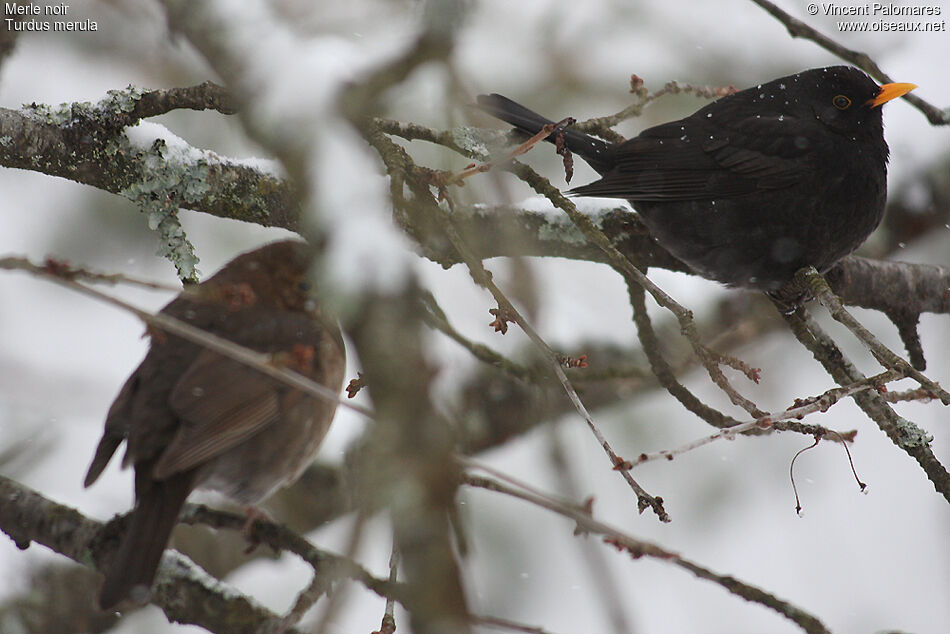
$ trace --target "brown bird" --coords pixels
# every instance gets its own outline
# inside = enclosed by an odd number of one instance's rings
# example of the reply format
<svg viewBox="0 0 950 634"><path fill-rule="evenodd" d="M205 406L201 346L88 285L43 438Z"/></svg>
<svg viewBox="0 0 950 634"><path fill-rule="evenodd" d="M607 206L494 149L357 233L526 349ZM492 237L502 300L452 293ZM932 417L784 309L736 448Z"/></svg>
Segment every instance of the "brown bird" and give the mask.
<svg viewBox="0 0 950 634"><path fill-rule="evenodd" d="M216 490L246 506L256 505L280 487L292 483L311 462L333 419L336 404L307 395L240 363L171 334L154 331L147 356L122 387L107 416L105 430L83 484L90 486L99 476L122 441L127 442L123 464L135 468L135 502L128 528L107 570L98 605L106 610L126 598L142 602L147 596L163 552L186 498L196 488ZM338 326L308 297L307 269L310 262L308 246L298 241L282 241L238 256L208 280L176 297L160 312L264 354L336 392L342 388L346 355Z"/></svg>

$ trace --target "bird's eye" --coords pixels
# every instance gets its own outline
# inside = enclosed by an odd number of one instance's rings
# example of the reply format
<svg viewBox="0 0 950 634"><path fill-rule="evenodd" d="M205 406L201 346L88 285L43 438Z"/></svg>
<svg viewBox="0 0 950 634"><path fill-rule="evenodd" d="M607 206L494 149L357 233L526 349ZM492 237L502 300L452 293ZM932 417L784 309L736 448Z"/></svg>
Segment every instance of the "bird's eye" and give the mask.
<svg viewBox="0 0 950 634"><path fill-rule="evenodd" d="M851 100L847 97L843 95L837 95L833 98L832 103L834 107L840 110L845 110L851 106Z"/></svg>

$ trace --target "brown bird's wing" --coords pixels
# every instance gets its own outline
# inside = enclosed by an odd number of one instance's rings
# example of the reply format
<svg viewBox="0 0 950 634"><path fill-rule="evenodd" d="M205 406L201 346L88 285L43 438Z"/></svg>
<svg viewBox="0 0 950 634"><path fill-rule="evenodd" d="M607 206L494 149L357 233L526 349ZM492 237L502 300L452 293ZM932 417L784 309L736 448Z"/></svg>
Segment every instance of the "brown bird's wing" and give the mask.
<svg viewBox="0 0 950 634"><path fill-rule="evenodd" d="M215 457L261 431L265 427L279 419L280 414L279 389L276 383L255 370L208 350L203 350L183 375L171 392L169 403L172 409L180 418L180 425L172 441L162 453L152 472L153 478L161 480L177 473L192 469Z"/></svg>
<svg viewBox="0 0 950 634"><path fill-rule="evenodd" d="M767 189L779 189L794 185L814 173L815 166L801 158L813 149L803 144L801 131L791 131L808 124L787 115L753 116L733 121L728 129L704 124L697 116L705 118L704 109L689 118L654 127L616 147L614 168L596 182L569 191L577 195L622 198L634 201L675 201L716 199L736 197Z"/></svg>
<svg viewBox="0 0 950 634"><path fill-rule="evenodd" d="M134 372L124 384L112 405L107 416L104 431L84 480L84 487L88 487L96 481L111 459L119 445L124 441L128 434L131 417L129 413L135 393L138 388L139 372Z"/></svg>

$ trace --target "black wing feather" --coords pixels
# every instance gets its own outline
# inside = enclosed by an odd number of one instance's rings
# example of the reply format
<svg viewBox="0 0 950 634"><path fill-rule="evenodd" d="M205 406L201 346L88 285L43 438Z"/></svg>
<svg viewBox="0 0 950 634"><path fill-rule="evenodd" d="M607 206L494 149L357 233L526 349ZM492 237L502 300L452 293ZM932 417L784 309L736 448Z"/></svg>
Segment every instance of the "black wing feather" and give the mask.
<svg viewBox="0 0 950 634"><path fill-rule="evenodd" d="M687 119L657 126L622 144L614 150L615 164L599 181L571 190L574 195L623 198L633 201L679 201L727 198L792 186L804 179L817 168L812 163L800 159L814 149L801 142L803 121L786 116L753 116L738 120L728 129L706 125L697 116L705 117L701 111Z"/></svg>

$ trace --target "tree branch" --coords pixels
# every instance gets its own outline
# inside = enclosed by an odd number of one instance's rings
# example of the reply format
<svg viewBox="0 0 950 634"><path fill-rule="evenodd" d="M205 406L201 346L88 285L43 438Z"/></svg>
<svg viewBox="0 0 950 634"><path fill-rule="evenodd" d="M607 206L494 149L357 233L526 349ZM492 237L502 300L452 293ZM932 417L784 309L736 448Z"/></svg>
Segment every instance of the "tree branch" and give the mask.
<svg viewBox="0 0 950 634"><path fill-rule="evenodd" d="M846 48L803 22L795 18L768 0L752 0L785 26L790 36L794 38L800 37L814 42L826 50L864 70L872 76L883 83L890 83L895 81L886 74L868 54ZM950 113L946 110L942 110L913 94L908 94L903 98L922 112L933 125L950 125Z"/></svg>
<svg viewBox="0 0 950 634"><path fill-rule="evenodd" d="M869 418L875 421L880 429L890 438L892 442L916 460L933 484L938 493L950 502L950 473L934 454L930 446L931 436L910 421L898 415L882 395L873 390L865 390L852 395L853 399ZM866 378L843 353L834 342L811 317L804 307L800 307L793 313L783 314L793 333L840 386L863 382Z"/></svg>
<svg viewBox="0 0 950 634"><path fill-rule="evenodd" d="M65 104L56 109L33 105L20 110L0 109L0 147L0 166L24 169L61 177L135 200L168 198L189 209L221 217L298 230L300 209L293 186L287 180L207 151L186 146L172 151L164 144L135 144L116 126L118 121L162 112L171 107L215 107L226 112L234 100L214 84L206 83L195 87L162 91L116 91L98 104ZM607 263L607 253L587 241L583 232L563 215L508 207L456 206L453 220L475 256L483 259L501 256L551 256ZM849 257L828 273L829 283L846 304L883 311L900 326L922 312L950 313L950 271L940 267ZM647 266L685 272L689 269L657 245L635 213L624 206L584 212L618 252ZM442 143L468 152L474 129L437 133L422 126L400 127L389 121L380 130ZM445 266L461 263L454 249L443 241L426 239L425 234L414 234L427 257ZM156 175L155 162L162 167Z"/></svg>
<svg viewBox="0 0 950 634"><path fill-rule="evenodd" d="M598 535L608 544L636 559L647 557L665 561L688 570L698 577L718 584L732 594L772 609L795 623L809 634L828 634L829 630L816 617L770 593L730 576L722 575L653 543L633 537L593 518L588 508L553 498L506 476L506 480L515 486L510 486L500 481L465 473L463 480L464 484L511 496L571 519L577 523L575 535ZM501 475L495 470L470 460L463 460L462 464L471 469L485 470L497 476Z"/></svg>
<svg viewBox="0 0 950 634"><path fill-rule="evenodd" d="M133 144L121 126L121 122L164 111L182 95L203 94L195 89L209 84L198 87L141 93L135 89L126 90L121 99L114 95L96 104L64 104L56 108L34 104L19 110L0 108L0 166L23 169L60 177L123 196L135 202L141 197L168 197L186 208L220 217L296 230L300 213L293 187L285 180L264 171L223 158L212 152L185 146L170 151L167 144ZM188 108L206 102L191 100ZM229 103L226 97L218 97L220 101ZM152 103L148 95L156 95ZM139 106L144 97L147 103Z"/></svg>
<svg viewBox="0 0 950 634"><path fill-rule="evenodd" d="M55 503L29 488L0 475L0 528L22 549L28 548L32 542L37 542L81 564L102 569L109 555L118 547L118 536L112 524L106 525L87 518L74 509ZM176 551L167 551L158 574L152 601L163 610L170 621L200 626L212 632L242 634L265 634L273 631L282 619L258 604L252 599L232 588L223 591L223 584L215 580ZM299 630L291 629L287 634L301 634Z"/></svg>

